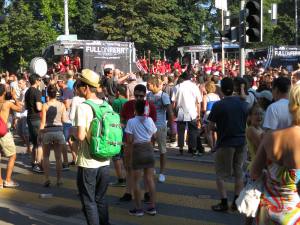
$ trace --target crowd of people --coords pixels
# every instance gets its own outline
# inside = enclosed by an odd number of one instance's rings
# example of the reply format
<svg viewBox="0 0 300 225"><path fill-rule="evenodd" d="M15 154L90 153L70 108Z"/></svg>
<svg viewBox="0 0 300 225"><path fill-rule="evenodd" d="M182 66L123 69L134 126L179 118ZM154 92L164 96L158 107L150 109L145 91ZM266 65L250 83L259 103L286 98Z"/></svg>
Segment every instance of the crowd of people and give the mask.
<svg viewBox="0 0 300 225"><path fill-rule="evenodd" d="M262 65L252 60L247 61L246 73L243 77L239 77L239 63L235 60L226 61L225 75L222 72L221 63L210 60L204 60L193 65L181 66L177 60L173 67L165 66L167 70L131 73L126 74L117 69L105 68L102 77L92 70L86 69L76 73L70 69L44 77L26 73L19 75L5 73L1 74L0 95L0 132L3 126L7 128L5 133L0 135L0 144L4 155L9 158L5 179L0 176L0 188L17 187L18 183L11 178L16 156L16 149L12 132L18 135L27 147L27 154L31 154L32 171L44 174L44 186L48 187L52 185L49 179L49 152L54 149L56 164L57 186L63 185L62 170L68 170L70 165L78 165L77 185L84 213L88 224L109 224L108 206L104 196L109 185L126 187L124 194L119 201L134 201L134 208L129 210L129 215L142 216L146 213L152 215L157 214L156 199L154 159L154 145L158 147L160 167L157 176L158 182L165 182L167 178L166 169L168 147L178 147L178 157L184 154L189 154L194 157L200 157L206 152L202 142L206 141L210 152L215 154L216 185L220 195L220 203L212 206L212 210L221 212L229 210L225 181L234 175L235 181L231 210L238 210L235 202L247 179L257 179L267 170L261 202L256 221L257 224L296 224L291 221L300 221L299 197L296 191L300 166L298 162L300 106L300 67L292 73L281 67L264 69ZM92 108L84 100L89 100L98 105L108 102L114 111L120 115L124 136L124 144L120 153L112 158L117 180L109 184L109 171L110 159L94 159L89 151L90 125L95 115ZM144 211L141 197L144 192L144 202L149 204ZM246 224L252 224L254 218L246 218ZM143 179L145 191L141 192L140 183ZM72 153L72 159L68 160L68 151ZM188 145L188 150L184 151L184 145ZM246 170L245 163L250 162Z"/></svg>

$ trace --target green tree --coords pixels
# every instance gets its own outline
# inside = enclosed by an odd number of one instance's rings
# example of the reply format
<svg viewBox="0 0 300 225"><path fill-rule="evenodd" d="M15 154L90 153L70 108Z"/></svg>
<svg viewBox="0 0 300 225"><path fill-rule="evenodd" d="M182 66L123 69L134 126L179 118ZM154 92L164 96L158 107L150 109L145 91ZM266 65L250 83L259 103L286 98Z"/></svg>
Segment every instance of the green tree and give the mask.
<svg viewBox="0 0 300 225"><path fill-rule="evenodd" d="M176 39L180 36L180 32L179 28L180 18L177 17L178 7L176 0L126 0L122 1L114 0L109 1L101 1L102 7L102 14L104 16L100 18L97 28L103 36L109 40L130 41L134 41L139 48L150 49L154 50L165 49L176 44Z"/></svg>
<svg viewBox="0 0 300 225"><path fill-rule="evenodd" d="M54 41L57 34L54 29L49 29L48 24L44 21L39 21L35 20L32 13L29 8L29 5L25 3L21 0L11 5L8 11L7 16L5 23L0 25L0 35L1 39L0 50L2 57L3 66L10 70L16 70L19 66L20 63L29 62L33 58L41 55L42 49L50 42Z"/></svg>
<svg viewBox="0 0 300 225"><path fill-rule="evenodd" d="M95 38L95 34L93 25L95 21L95 18L93 8L93 1L91 0L77 0L76 5L77 10L76 15L72 18L70 22L71 26L75 31L75 32L78 36L79 39L93 39Z"/></svg>
<svg viewBox="0 0 300 225"><path fill-rule="evenodd" d="M56 30L59 34L63 34L64 32L64 0L24 0L25 3L28 4L33 15L35 20L43 21L47 23L50 27ZM68 0L69 18L70 21L75 17L78 15L77 1L75 0ZM76 31L75 27L70 26L70 31L71 33ZM21 0L15 0L12 2L17 2Z"/></svg>
<svg viewBox="0 0 300 225"><path fill-rule="evenodd" d="M207 20L209 17L211 21L209 6L204 7L203 3L206 3L202 1L186 0L178 0L179 10L178 14L181 20L180 25L180 36L177 42L180 45L184 45L201 44L202 41L205 34L207 35L209 24ZM202 26L206 29L202 32Z"/></svg>
<svg viewBox="0 0 300 225"><path fill-rule="evenodd" d="M264 18L263 27L264 25L263 42L261 43L252 43L247 45L247 47L252 48L266 47L272 45L290 45L294 43L295 31L295 22L294 17L295 13L294 6L294 0L264 0L264 6L263 4L264 14ZM270 15L268 11L271 9L271 3L278 3L278 20L277 24L273 24L271 21ZM231 0L228 1L229 7L233 15L239 15L239 7L240 1Z"/></svg>

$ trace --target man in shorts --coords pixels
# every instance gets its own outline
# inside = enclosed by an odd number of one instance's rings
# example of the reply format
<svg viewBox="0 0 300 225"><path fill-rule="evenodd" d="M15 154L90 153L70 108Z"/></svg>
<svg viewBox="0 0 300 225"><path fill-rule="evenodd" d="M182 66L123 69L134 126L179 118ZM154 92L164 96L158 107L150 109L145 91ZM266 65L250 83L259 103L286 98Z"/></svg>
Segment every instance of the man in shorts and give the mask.
<svg viewBox="0 0 300 225"><path fill-rule="evenodd" d="M166 159L165 155L167 152L166 146L167 138L167 133L166 114L168 111L168 122L170 126L173 122L173 112L171 103L169 95L165 92L162 91L163 84L161 80L155 77L151 77L147 83L148 90L151 91L147 95L147 100L155 105L156 110L157 114L157 119L155 123L157 128L156 139L160 153L160 172L158 178L159 182L165 182L165 177L164 173L166 165ZM172 128L171 131L172 133Z"/></svg>
<svg viewBox="0 0 300 225"><path fill-rule="evenodd" d="M2 148L2 150L5 156L9 158L7 166L6 175L6 179L4 180L2 179L1 172L1 166L0 169L0 188L6 187L9 188L13 187L17 187L20 185L19 184L11 179L11 177L15 162L16 158L16 149L14 141L12 134L8 130L6 134L2 137L0 137L0 144ZM7 124L8 118L11 110L12 111L19 112L22 110L22 106L18 100L17 101L16 95L14 91L11 92L12 100L16 101L14 103L11 101L5 100L6 91L5 86L4 84L0 84L0 116L4 123Z"/></svg>
<svg viewBox="0 0 300 225"><path fill-rule="evenodd" d="M116 174L118 180L115 182L111 183L112 186L117 187L125 187L126 185L126 180L125 175L122 171L123 163L123 156L124 146L122 146L121 151L121 152L113 157L112 156L112 161L113 161ZM116 95L117 97L113 102L112 107L115 112L119 114L120 114L124 104L128 101L127 96L127 86L124 84L119 84L117 87L117 91ZM125 137L123 136L124 141L125 141Z"/></svg>
<svg viewBox="0 0 300 225"><path fill-rule="evenodd" d="M36 74L32 74L29 78L30 85L31 85L25 94L25 104L27 112L27 121L30 139L33 145L32 152L32 158L31 156L32 164L32 170L39 173L43 172L42 167L42 158L43 152L41 147L39 147L39 141L38 143L39 137L39 130L41 121L40 114L40 113L42 109L42 94L40 90L39 91L39 87L41 83L41 78Z"/></svg>
<svg viewBox="0 0 300 225"><path fill-rule="evenodd" d="M214 104L208 118L209 122L209 130L213 131L217 131L218 139L216 145L215 165L216 175L216 180L217 188L221 196L221 203L212 206L212 210L220 212L229 210L228 209L227 195L225 187L225 179L229 178L233 175L235 178L235 194L231 209L236 211L236 206L235 202L243 186L243 175L242 168L246 153L245 142L245 132L247 116L247 111L248 103L239 96L232 96L233 92L233 80L229 78L224 78L221 82L221 89L225 97L225 98Z"/></svg>

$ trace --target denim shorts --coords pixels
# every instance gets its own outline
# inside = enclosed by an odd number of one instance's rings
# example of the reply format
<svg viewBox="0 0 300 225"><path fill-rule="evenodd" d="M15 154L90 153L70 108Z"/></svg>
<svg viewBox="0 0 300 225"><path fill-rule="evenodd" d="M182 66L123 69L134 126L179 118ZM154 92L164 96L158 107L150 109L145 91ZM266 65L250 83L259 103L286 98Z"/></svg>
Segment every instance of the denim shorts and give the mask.
<svg viewBox="0 0 300 225"><path fill-rule="evenodd" d="M49 131L51 132L44 131L46 132L42 134L42 143L45 144L64 144L66 143L63 133L63 131Z"/></svg>

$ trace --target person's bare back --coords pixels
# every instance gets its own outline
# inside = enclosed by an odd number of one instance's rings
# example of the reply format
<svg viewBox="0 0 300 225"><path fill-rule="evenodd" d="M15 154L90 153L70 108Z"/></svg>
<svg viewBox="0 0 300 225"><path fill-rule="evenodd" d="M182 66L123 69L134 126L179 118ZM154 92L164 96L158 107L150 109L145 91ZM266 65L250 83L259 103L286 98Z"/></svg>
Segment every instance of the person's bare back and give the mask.
<svg viewBox="0 0 300 225"><path fill-rule="evenodd" d="M300 126L293 126L286 129L276 131L267 136L264 142L264 147L267 154L267 158L275 162L288 168L295 169L300 169Z"/></svg>

